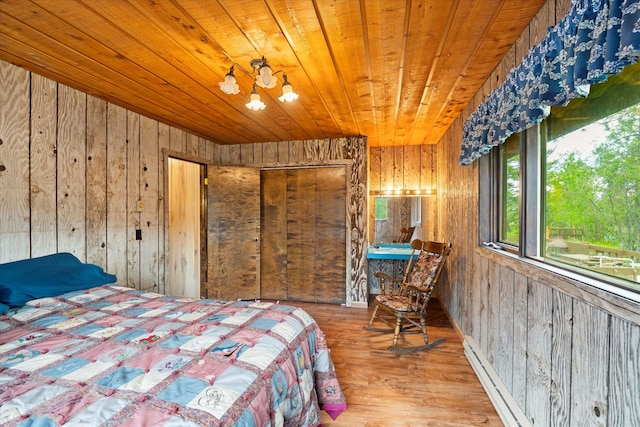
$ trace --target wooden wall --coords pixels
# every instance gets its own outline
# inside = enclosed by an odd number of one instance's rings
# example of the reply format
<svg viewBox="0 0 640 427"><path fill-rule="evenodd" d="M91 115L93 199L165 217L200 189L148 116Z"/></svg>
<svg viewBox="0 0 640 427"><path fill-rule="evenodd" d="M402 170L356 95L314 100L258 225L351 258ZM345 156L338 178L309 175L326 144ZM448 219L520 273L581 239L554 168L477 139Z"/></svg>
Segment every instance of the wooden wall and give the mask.
<svg viewBox="0 0 640 427"><path fill-rule="evenodd" d="M0 263L60 252L71 252L81 260L99 265L117 276L120 283L137 288L165 293L167 289L167 228L164 165L166 154L204 163L235 165L283 165L290 166L339 162L349 165L349 189L348 212L350 228L350 262L348 302L366 304L366 212L367 149L366 138L341 138L328 140L294 141L236 146L220 146L181 130L161 123L4 62L0 60ZM142 229L142 240L135 240L135 229ZM141 213L137 208L139 199L144 207Z"/></svg>
<svg viewBox="0 0 640 427"><path fill-rule="evenodd" d="M436 145L412 145L408 146L369 147L369 175L368 188L370 196L368 214L368 241L372 243L383 241L375 237L375 227L373 197L373 192L401 189L417 189L438 191L439 184L438 161ZM421 225L417 227L414 238L434 240L438 234L438 196L422 196L422 220Z"/></svg>
<svg viewBox="0 0 640 427"><path fill-rule="evenodd" d="M7 63L0 60L0 263L58 252L71 252L81 260L99 265L117 276L120 283L136 288L165 292L166 267L164 170L162 150L167 149L207 157L213 155L213 145L181 130L170 127ZM135 229L142 229L142 240L135 240ZM138 199L144 207L140 213L137 208Z"/></svg>
<svg viewBox="0 0 640 427"><path fill-rule="evenodd" d="M534 262L529 262L478 246L478 164L463 167L458 165L463 123L469 115L504 78L511 68L517 65L530 47L538 43L548 28L565 15L569 7L569 0L549 0L465 110L438 144L440 224L440 238L453 242L453 251L438 294L462 334L473 337L517 403L534 426L576 426L581 425L640 426L640 306L630 300L616 296L541 268Z"/></svg>

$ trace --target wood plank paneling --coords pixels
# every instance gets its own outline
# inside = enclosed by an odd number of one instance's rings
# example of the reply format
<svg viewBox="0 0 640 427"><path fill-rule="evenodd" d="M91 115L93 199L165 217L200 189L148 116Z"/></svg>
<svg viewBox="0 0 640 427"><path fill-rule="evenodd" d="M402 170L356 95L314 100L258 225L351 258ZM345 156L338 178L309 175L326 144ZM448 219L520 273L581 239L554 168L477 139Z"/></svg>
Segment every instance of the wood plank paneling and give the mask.
<svg viewBox="0 0 640 427"><path fill-rule="evenodd" d="M549 426L550 414L551 374L552 336L552 292L549 288L534 281L529 281L527 294L528 300L527 323L528 328L527 341L526 377L528 390L523 408L534 425Z"/></svg>
<svg viewBox="0 0 640 427"><path fill-rule="evenodd" d="M498 312L498 323L503 326L499 329L498 346L499 350L497 355L499 359L496 362L496 369L508 390L513 390L513 381L514 325L515 321L514 316L514 308L515 304L514 297L515 274L513 270L502 267L498 285L499 286L500 304Z"/></svg>
<svg viewBox="0 0 640 427"><path fill-rule="evenodd" d="M107 149L106 145L107 135L107 102L88 95L87 100L87 168L86 184L87 190L86 226L87 242L87 261L104 267L107 263L107 238L106 234L107 226L107 185L106 181L107 173Z"/></svg>
<svg viewBox="0 0 640 427"><path fill-rule="evenodd" d="M403 155L403 162L404 166L403 170L404 174L402 188L413 189L420 188L421 172L421 145L411 145L409 146L404 146Z"/></svg>
<svg viewBox="0 0 640 427"><path fill-rule="evenodd" d="M512 363L513 369L511 393L516 402L521 408L525 406L527 391L527 376L521 374L527 370L528 329L528 278L520 274L515 274L514 280L513 315L514 324L513 331L513 350ZM469 322L473 323L471 317Z"/></svg>
<svg viewBox="0 0 640 427"><path fill-rule="evenodd" d="M551 360L552 370L550 379L551 383L550 394L551 401L549 426L571 426L570 412L571 408L571 357L573 338L573 299L562 293L554 291L552 296L553 300L552 337ZM530 387L528 395L543 395L547 385L545 381L543 387ZM544 382L541 378L534 377L532 381ZM533 413L530 417L542 418ZM544 316L543 321L548 320ZM536 400L533 396L530 400ZM546 407L544 411L546 417Z"/></svg>
<svg viewBox="0 0 640 427"><path fill-rule="evenodd" d="M211 142L212 141L205 140L206 142L206 159L207 159L209 163L216 163L215 158L216 160L217 149L216 151L217 146L218 145Z"/></svg>
<svg viewBox="0 0 640 427"><path fill-rule="evenodd" d="M174 127L170 127L169 138L169 146L172 151L183 153L187 153L187 133L181 129L176 128Z"/></svg>
<svg viewBox="0 0 640 427"><path fill-rule="evenodd" d="M323 302L339 304L344 303L346 290L344 284L347 276L346 269L347 254L346 245L346 216L344 215L346 203L346 167L339 167L321 168L315 169L316 193L316 233L309 236L316 241L316 265L314 287L316 289L315 302Z"/></svg>
<svg viewBox="0 0 640 427"><path fill-rule="evenodd" d="M201 137L197 137L197 151L196 156L206 159L210 161L208 157L207 145L207 140Z"/></svg>
<svg viewBox="0 0 640 427"><path fill-rule="evenodd" d="M478 266L479 276L472 287L475 291L474 305L478 306L476 311L477 316L472 309L469 317L474 320L473 335L485 355L488 354L488 333L489 323L488 318L489 314L489 293L488 288L490 284L486 279L490 273L491 265L487 259L483 258L478 260Z"/></svg>
<svg viewBox="0 0 640 427"><path fill-rule="evenodd" d="M185 153L190 155L197 156L198 156L199 144L199 140L197 136L187 132L186 137Z"/></svg>
<svg viewBox="0 0 640 427"><path fill-rule="evenodd" d="M29 202L30 198L29 175L29 130L30 76L28 72L0 61L0 93L2 97L0 104L0 219L0 233L3 237L0 241L0 262L6 262L23 258L29 258L31 253L30 234L30 209Z"/></svg>
<svg viewBox="0 0 640 427"><path fill-rule="evenodd" d="M609 388L611 397L609 409L608 426L640 426L640 411L634 410L638 408L638 398L640 394L640 382L633 380L640 378L640 329L630 323L618 318L613 317L611 321L611 333L609 345L610 358L609 369Z"/></svg>
<svg viewBox="0 0 640 427"><path fill-rule="evenodd" d="M56 82L34 74L31 80L31 151L30 155L31 233L32 257L47 255L56 252L57 236L57 201L56 162L57 142L56 138L57 92L58 86Z"/></svg>
<svg viewBox="0 0 640 427"><path fill-rule="evenodd" d="M571 355L571 401L570 424L578 425L606 426L609 414L608 389L609 339L609 316L604 312L590 305L580 301L574 301L573 308L573 343ZM636 410L640 409L636 404Z"/></svg>
<svg viewBox="0 0 640 427"><path fill-rule="evenodd" d="M254 157L254 145L252 144L244 144L240 146L241 161L240 164L243 165L250 165L255 164Z"/></svg>
<svg viewBox="0 0 640 427"><path fill-rule="evenodd" d="M158 122L140 115L140 172L141 176L140 199L144 205L140 217L140 226L142 230L142 240L140 244L140 289L158 292L161 281L159 268L161 264L160 254L164 252L160 246L164 234L160 219L163 212L160 208L161 195L164 184L161 179L162 159L161 152L159 148L159 131Z"/></svg>
<svg viewBox="0 0 640 427"><path fill-rule="evenodd" d="M489 266L488 276L484 278L488 287L487 308L487 319L488 325L500 325L499 319L501 306L500 295L500 281L501 265L491 264ZM489 361L493 364L497 364L499 359L499 336L501 327L492 326L488 328L486 346L486 355ZM497 371L499 366L494 365Z"/></svg>
<svg viewBox="0 0 640 427"><path fill-rule="evenodd" d="M286 191L287 171L283 169L261 171L261 229L261 263L260 267L261 275L261 297L265 298L285 300L288 296L287 263L287 237L288 233L287 222L287 195Z"/></svg>
<svg viewBox="0 0 640 427"><path fill-rule="evenodd" d="M159 270L158 274L159 282L159 291L164 294L168 292L168 258L167 254L168 250L168 233L166 232L168 225L167 205L168 195L166 191L168 179L166 167L168 163L167 159L166 152L170 147L169 138L170 140L170 126L160 123L158 125L158 149L162 156L159 155L158 174L158 209L159 237L158 247L159 253Z"/></svg>
<svg viewBox="0 0 640 427"><path fill-rule="evenodd" d="M126 142L127 116L127 110L109 103L107 114L107 168L106 172L107 194L107 261L106 268L111 274L115 274L120 283L128 284L127 227L127 189L126 184L127 176L126 172L127 164L126 158L127 150Z"/></svg>
<svg viewBox="0 0 640 427"><path fill-rule="evenodd" d="M278 158L279 152L279 144L274 142L262 144L255 144L256 148L260 148L261 154L261 158L258 164L265 163L274 163L278 162L279 156Z"/></svg>
<svg viewBox="0 0 640 427"><path fill-rule="evenodd" d="M76 90L60 84L58 94L58 142L57 146L58 228L58 251L71 252L82 260L86 259L84 243L86 238L85 227L85 208L86 200L84 183L86 171L85 159L86 155L86 95Z"/></svg>
<svg viewBox="0 0 640 427"><path fill-rule="evenodd" d="M291 141L288 145L289 149L288 151L289 157L284 162L291 163L303 163L305 160L303 148L302 141Z"/></svg>
<svg viewBox="0 0 640 427"><path fill-rule="evenodd" d="M50 254L59 251L70 251L82 260L99 265L117 276L120 284L164 292L166 238L164 212L164 172L162 150L169 148L171 133L176 141L187 141L186 133L75 90L0 61L1 80L0 85L0 141L0 162L6 169L0 171L0 250L0 262ZM143 230L141 242L134 239L137 227ZM136 211L139 198L143 201L143 212ZM199 138L189 137L200 144Z"/></svg>
<svg viewBox="0 0 640 427"><path fill-rule="evenodd" d="M287 252L288 262L287 271L288 297L293 300L316 302L316 288L319 284L315 281L316 261L316 249L318 245L316 241L317 229L316 219L319 207L317 203L318 190L316 186L316 174L314 170L305 169L291 171L287 176L286 188L287 200Z"/></svg>
<svg viewBox="0 0 640 427"><path fill-rule="evenodd" d="M127 136L126 140L127 158L126 176L127 184L127 234L126 238L127 242L127 269L128 285L136 289L141 289L140 282L140 241L136 239L136 230L141 230L140 219L140 213L137 208L138 200L141 200L140 185L140 137L139 114L128 111L127 118Z"/></svg>
<svg viewBox="0 0 640 427"><path fill-rule="evenodd" d="M277 143L277 162L284 165L289 164L293 161L293 157L290 150L291 144L287 141L281 141ZM266 158L266 152L263 151L263 158L267 159ZM267 160L263 160L264 164L268 164Z"/></svg>

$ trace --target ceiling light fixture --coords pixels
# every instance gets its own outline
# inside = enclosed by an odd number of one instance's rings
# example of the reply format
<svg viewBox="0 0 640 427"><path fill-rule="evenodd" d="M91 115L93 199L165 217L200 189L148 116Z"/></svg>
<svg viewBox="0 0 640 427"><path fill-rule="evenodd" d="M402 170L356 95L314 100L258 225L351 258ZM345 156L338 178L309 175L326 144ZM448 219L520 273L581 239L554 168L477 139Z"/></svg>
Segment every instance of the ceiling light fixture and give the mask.
<svg viewBox="0 0 640 427"><path fill-rule="evenodd" d="M255 82L253 86L253 90L251 93L251 100L250 102L246 104L246 107L254 111L264 110L263 109L267 106L261 101L259 93L258 94L256 84Z"/></svg>
<svg viewBox="0 0 640 427"><path fill-rule="evenodd" d="M274 88L277 84L277 74L281 73L283 75L282 94L278 99L282 102L290 102L296 100L299 95L295 93L283 70L273 71L269 64L264 56L260 59L254 59L250 61L251 72L248 71L239 64L235 63L231 66L230 70L226 75L224 81L219 83L220 88L225 94L234 95L240 92L236 77L234 73L236 66L250 76L255 76L250 102L246 104L246 107L254 111L262 110L267 106L260 100L260 96L257 90L257 86L268 89Z"/></svg>

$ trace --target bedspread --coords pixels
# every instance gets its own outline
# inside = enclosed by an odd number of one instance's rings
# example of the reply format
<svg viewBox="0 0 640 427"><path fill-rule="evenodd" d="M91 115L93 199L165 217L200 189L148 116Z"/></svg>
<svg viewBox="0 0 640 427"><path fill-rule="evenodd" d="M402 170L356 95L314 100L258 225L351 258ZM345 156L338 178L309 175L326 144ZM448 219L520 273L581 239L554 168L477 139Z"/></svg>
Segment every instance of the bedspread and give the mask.
<svg viewBox="0 0 640 427"><path fill-rule="evenodd" d="M181 299L109 284L82 291L70 292L57 297L33 300L0 316L0 425L11 426L209 426L313 426L321 424L319 411L324 408L334 419L346 405L323 334L312 317L303 310L295 307L258 301L225 301Z"/></svg>

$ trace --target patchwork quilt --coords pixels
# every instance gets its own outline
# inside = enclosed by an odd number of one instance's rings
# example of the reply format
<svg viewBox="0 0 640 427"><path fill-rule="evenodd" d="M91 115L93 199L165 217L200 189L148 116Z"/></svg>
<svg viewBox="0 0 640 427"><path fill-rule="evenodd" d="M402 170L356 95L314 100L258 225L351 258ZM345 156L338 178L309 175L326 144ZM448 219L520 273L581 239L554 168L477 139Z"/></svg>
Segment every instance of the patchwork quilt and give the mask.
<svg viewBox="0 0 640 427"><path fill-rule="evenodd" d="M0 425L7 426L243 426L320 426L320 409L336 418L346 405L323 334L312 317L300 308L264 302L201 300L183 299L112 285L103 286L30 301L0 316Z"/></svg>

